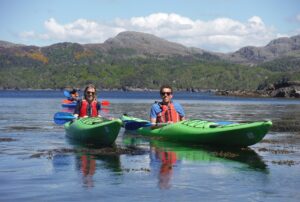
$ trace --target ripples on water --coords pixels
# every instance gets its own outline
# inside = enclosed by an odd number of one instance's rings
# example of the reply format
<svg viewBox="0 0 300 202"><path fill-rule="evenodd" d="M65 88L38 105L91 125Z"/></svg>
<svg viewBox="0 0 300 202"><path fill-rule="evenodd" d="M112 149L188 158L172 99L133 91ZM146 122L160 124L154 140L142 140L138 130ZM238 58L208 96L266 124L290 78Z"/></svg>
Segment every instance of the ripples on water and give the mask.
<svg viewBox="0 0 300 202"><path fill-rule="evenodd" d="M1 104L0 109L0 201L95 201L99 200L108 201L151 201L155 200L164 201L206 201L210 200L227 201L299 201L300 197L297 188L300 184L300 176L299 172L300 162L299 152L300 138L299 129L300 101L294 100L268 99L246 99L217 97L205 94L178 93L174 96L184 107L188 118L211 120L244 121L272 119L274 125L271 130L261 142L248 148L238 149L229 149L177 144L139 138L121 130L115 146L111 148L87 148L75 145L66 139L63 127L55 125L52 120L54 113L61 110L60 104L63 92L24 92L6 91L0 93ZM101 97L112 102L103 115L117 117L125 113L147 119L149 115L149 109L154 100L160 100L155 93L136 93L100 92Z"/></svg>

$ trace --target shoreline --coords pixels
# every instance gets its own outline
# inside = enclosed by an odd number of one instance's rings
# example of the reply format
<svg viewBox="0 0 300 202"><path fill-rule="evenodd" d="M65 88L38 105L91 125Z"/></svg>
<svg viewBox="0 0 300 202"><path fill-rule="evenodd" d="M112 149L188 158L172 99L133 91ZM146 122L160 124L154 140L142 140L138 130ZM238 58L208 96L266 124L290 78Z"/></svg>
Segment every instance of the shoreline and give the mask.
<svg viewBox="0 0 300 202"><path fill-rule="evenodd" d="M115 88L109 89L104 89L98 88L97 90L101 91L112 92L152 92L159 92L159 89L138 88L133 88L119 89ZM46 88L48 89L38 89L28 88L24 89L18 88L12 88L6 89L0 88L0 91L62 91L72 89L72 88L54 89ZM214 93L218 91L219 90L205 89L190 90L188 89L178 89L174 88L174 92L182 92L201 93ZM84 91L84 89L79 89L75 88L80 91Z"/></svg>
<svg viewBox="0 0 300 202"><path fill-rule="evenodd" d="M213 94L217 96L224 96L252 98L284 98L299 99L300 97L300 91L296 89L289 87L287 88L274 89L270 90L269 89L265 90L229 90L207 89L188 89L190 88L182 89L174 89L174 92L179 92L200 93L206 93ZM109 89L101 89L100 87L99 91L110 92L159 92L159 89L136 88L116 89L117 88ZM32 91L30 92L39 91L45 91L43 92L51 91L62 92L66 90L70 88L60 89L49 89L51 88L43 89L35 89L31 88L25 89L15 88L9 89L5 89L1 88L0 91ZM83 92L84 89L77 89L82 92Z"/></svg>

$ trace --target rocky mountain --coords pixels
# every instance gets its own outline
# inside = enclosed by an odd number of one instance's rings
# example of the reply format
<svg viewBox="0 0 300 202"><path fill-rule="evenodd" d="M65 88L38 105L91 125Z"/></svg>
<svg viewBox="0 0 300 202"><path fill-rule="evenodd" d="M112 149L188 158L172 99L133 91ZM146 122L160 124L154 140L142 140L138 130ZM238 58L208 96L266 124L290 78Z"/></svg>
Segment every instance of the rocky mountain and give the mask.
<svg viewBox="0 0 300 202"><path fill-rule="evenodd" d="M155 36L154 35L137 32L132 32L126 31L128 32L123 32L119 34L114 38L109 39L104 42L103 47L108 50L115 49L131 49L135 51L135 53L143 55L166 55L164 56L173 55L183 55L197 54L197 53L201 54L205 52L200 49L196 49L188 48L180 44L171 42L168 41Z"/></svg>
<svg viewBox="0 0 300 202"><path fill-rule="evenodd" d="M215 60L221 59L230 62L252 66L265 63L274 60L289 58L300 60L300 35L294 36L289 38L287 37L279 38L272 41L267 45L263 47L254 47L252 46L244 47L235 52L226 54L216 53L211 52L196 48L186 47L180 44L168 41L160 38L153 35L139 32L126 31L118 34L116 37L108 39L103 44L88 44L66 43L59 43L44 47L26 46L3 41L0 41L0 56L8 56L5 58L10 58L13 60L17 60L23 57L27 57L28 59L41 60L41 58L47 59L47 62L62 62L66 59L74 61L84 58L90 58L102 56L103 58L108 56L117 58L146 57L169 57L176 56L200 58L209 58Z"/></svg>
<svg viewBox="0 0 300 202"><path fill-rule="evenodd" d="M300 35L296 35L298 36L289 37L284 37L273 40L270 43L263 47L256 47L250 46L244 47L233 53L228 54L224 55L224 59L237 63L241 64L254 65L261 64L267 62L269 62L276 59L287 58L287 57L300 58Z"/></svg>
<svg viewBox="0 0 300 202"><path fill-rule="evenodd" d="M0 47L8 48L12 47L16 47L25 46L21 44L16 44L9 42L0 40Z"/></svg>
<svg viewBox="0 0 300 202"><path fill-rule="evenodd" d="M74 63L87 62L88 59L92 64L107 60L107 58L120 59L136 58L137 57L145 58L149 57L160 58L165 58L178 56L187 57L211 59L215 60L219 58L217 55L197 48L189 48L177 43L170 42L150 34L126 31L119 34L115 37L111 38L100 44L93 44L63 43L59 43L44 47L30 46L24 46L2 41L0 43L0 67L3 65L13 65L23 63L20 61L26 61L25 67L26 66L41 62L45 64L62 63L68 63L72 60Z"/></svg>
<svg viewBox="0 0 300 202"><path fill-rule="evenodd" d="M67 85L84 86L88 81L102 88L116 88L120 89L137 88L151 88L156 89L162 84L171 82L177 89L189 89L193 91L200 89L255 89L259 86L282 79L298 81L300 77L300 35L288 38L280 38L272 41L264 47L245 47L233 53L227 54L215 53L196 48L186 47L180 44L171 42L149 34L128 31L120 33L115 37L107 40L103 43L95 44L59 43L44 47L20 45L0 40L0 89L21 88L62 88Z"/></svg>

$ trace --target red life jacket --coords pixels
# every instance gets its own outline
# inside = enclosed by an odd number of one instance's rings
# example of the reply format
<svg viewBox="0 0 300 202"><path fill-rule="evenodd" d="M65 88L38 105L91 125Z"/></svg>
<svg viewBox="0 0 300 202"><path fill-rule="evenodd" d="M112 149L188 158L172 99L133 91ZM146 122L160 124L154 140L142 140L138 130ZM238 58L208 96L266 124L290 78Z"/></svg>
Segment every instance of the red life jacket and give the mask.
<svg viewBox="0 0 300 202"><path fill-rule="evenodd" d="M158 114L157 113L157 118L156 122L159 123L165 123L172 122L174 123L180 121L180 116L177 112L173 104L174 103L169 103L169 105L164 105L160 103L159 104L159 105L162 110L163 111Z"/></svg>
<svg viewBox="0 0 300 202"><path fill-rule="evenodd" d="M81 106L80 110L79 117L89 116L88 110L91 106L91 112L90 116L93 117L97 117L98 115L97 105L97 101L92 101L92 102L90 105L87 100L82 100L81 102Z"/></svg>

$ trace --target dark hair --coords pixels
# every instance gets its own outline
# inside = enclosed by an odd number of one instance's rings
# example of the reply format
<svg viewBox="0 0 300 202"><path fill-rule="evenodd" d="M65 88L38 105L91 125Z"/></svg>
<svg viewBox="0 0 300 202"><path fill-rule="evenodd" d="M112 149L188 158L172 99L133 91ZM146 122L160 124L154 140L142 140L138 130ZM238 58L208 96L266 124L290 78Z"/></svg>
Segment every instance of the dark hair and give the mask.
<svg viewBox="0 0 300 202"><path fill-rule="evenodd" d="M94 96L97 97L96 94L97 94L96 87L92 84L88 84L85 89L84 92L84 97L86 97L86 93L89 88L94 88L95 89L95 93Z"/></svg>
<svg viewBox="0 0 300 202"><path fill-rule="evenodd" d="M162 90L165 88L167 88L171 90L171 93L173 93L173 90L171 86L166 84L164 86L163 84L160 88L160 93L162 93Z"/></svg>
<svg viewBox="0 0 300 202"><path fill-rule="evenodd" d="M74 89L70 91L70 94L74 94L78 91L75 89Z"/></svg>

